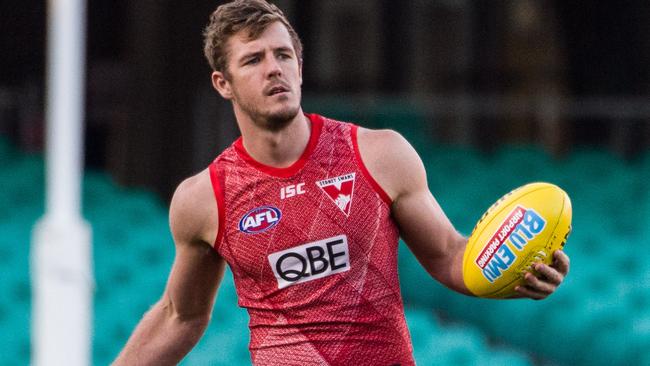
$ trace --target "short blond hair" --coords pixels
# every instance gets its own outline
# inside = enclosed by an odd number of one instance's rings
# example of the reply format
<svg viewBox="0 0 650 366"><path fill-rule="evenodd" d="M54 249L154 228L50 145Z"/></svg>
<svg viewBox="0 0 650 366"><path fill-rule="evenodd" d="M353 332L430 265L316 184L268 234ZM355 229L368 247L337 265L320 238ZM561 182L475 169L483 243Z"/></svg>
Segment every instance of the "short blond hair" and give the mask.
<svg viewBox="0 0 650 366"><path fill-rule="evenodd" d="M204 39L204 54L209 64L214 71L227 72L227 58L228 54L227 43L229 38L243 29L247 29L249 39L256 39L273 22L280 21L287 29L291 37L294 49L299 62L302 63L302 44L299 37L282 12L278 7L263 0L236 0L220 6L211 14L209 23L205 28L203 33Z"/></svg>

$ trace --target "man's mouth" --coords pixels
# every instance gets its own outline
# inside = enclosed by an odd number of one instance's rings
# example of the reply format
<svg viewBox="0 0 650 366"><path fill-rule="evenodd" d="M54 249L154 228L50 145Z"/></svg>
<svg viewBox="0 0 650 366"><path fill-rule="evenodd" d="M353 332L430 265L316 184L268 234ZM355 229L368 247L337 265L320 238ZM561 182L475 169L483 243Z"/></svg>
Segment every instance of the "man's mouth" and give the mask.
<svg viewBox="0 0 650 366"><path fill-rule="evenodd" d="M282 85L276 85L267 90L267 94L268 96L272 96L277 94L284 93L289 91L289 88L286 87Z"/></svg>

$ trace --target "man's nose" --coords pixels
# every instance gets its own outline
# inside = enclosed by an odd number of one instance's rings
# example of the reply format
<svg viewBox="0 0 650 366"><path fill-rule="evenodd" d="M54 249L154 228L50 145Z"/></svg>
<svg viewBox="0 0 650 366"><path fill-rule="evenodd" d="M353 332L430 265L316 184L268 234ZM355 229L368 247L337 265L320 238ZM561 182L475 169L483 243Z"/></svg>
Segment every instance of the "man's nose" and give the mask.
<svg viewBox="0 0 650 366"><path fill-rule="evenodd" d="M267 71L268 77L277 77L282 75L282 70L278 61L275 57L269 57L267 62Z"/></svg>

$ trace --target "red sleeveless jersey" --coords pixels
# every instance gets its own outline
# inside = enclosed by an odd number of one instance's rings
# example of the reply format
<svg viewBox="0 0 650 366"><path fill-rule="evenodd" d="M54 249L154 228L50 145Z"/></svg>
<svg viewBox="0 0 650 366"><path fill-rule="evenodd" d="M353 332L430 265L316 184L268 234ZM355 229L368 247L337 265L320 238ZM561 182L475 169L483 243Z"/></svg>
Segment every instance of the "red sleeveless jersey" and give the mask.
<svg viewBox="0 0 650 366"><path fill-rule="evenodd" d="M307 115L312 125L309 143L299 160L288 168L273 168L255 161L245 150L241 138L223 152L210 166L210 174L219 209L219 228L215 248L228 263L232 271L240 305L249 311L251 335L250 346L252 362L256 365L414 365L410 337L406 326L397 273L398 230L390 214L390 199L371 176L361 161L356 138L357 126L324 118L317 115Z"/></svg>

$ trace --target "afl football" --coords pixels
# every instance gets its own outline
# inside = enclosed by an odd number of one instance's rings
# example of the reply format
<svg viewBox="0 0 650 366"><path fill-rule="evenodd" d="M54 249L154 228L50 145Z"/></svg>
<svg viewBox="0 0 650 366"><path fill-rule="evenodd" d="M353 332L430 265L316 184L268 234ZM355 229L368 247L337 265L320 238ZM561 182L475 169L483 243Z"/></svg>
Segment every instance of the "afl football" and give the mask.
<svg viewBox="0 0 650 366"><path fill-rule="evenodd" d="M526 272L534 272L532 265L538 262L549 264L553 263L553 252L562 249L571 230L572 208L568 195L556 185L541 182L524 185L510 192L501 198L484 213L469 237L463 260L463 279L468 289L476 296L490 298L503 298L515 295L514 288L518 285L525 285L524 276Z"/></svg>

